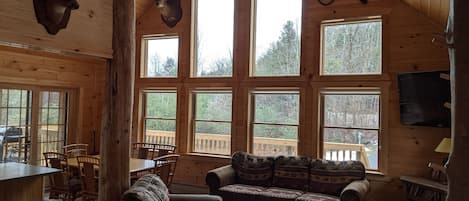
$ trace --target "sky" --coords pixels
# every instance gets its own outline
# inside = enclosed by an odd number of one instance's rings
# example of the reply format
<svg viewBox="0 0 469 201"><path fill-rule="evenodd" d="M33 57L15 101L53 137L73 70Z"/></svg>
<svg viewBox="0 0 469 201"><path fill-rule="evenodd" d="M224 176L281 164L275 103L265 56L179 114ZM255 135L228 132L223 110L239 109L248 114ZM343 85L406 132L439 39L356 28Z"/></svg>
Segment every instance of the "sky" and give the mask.
<svg viewBox="0 0 469 201"><path fill-rule="evenodd" d="M197 22L197 33L201 39L201 43L200 47L202 63L210 63L215 61L220 58L227 57L233 52L234 12L234 0L198 0ZM298 24L298 29L301 30L301 24L302 0L257 0L256 33L256 55L257 57L267 50L270 44L278 39L286 21L290 20ZM148 53L150 57L156 52L163 58L170 57L177 58L177 50L178 48L177 41L167 39L159 41L150 41Z"/></svg>

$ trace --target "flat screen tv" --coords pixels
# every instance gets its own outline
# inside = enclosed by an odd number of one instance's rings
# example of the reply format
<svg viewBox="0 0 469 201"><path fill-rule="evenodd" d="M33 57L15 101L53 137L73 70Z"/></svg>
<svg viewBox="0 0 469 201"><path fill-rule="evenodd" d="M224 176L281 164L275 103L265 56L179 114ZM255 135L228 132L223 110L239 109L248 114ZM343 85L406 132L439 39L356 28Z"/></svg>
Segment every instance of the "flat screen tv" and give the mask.
<svg viewBox="0 0 469 201"><path fill-rule="evenodd" d="M433 72L409 73L403 73L398 75L398 79L400 99L400 114L401 124L407 125L435 127L449 128L451 124L451 112L449 108L444 107L445 102L450 102L451 98L450 85L450 81L441 78L440 73L450 73L447 71L435 71Z"/></svg>

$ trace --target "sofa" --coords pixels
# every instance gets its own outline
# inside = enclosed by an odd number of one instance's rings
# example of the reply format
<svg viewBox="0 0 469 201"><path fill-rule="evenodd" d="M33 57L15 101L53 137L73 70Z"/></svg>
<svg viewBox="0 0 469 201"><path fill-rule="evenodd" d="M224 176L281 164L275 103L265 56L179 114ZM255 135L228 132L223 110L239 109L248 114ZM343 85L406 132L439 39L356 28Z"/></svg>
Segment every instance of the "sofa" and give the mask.
<svg viewBox="0 0 469 201"><path fill-rule="evenodd" d="M222 201L222 197L212 195L190 194L169 194L169 190L159 176L152 174L147 174L137 180L122 196L122 201Z"/></svg>
<svg viewBox="0 0 469 201"><path fill-rule="evenodd" d="M360 161L344 161L340 162L309 158L304 156L287 156L267 157L257 156L243 152L237 152L232 155L232 164L209 171L206 177L206 182L209 188L211 194L221 196L224 201L340 201L364 201L369 190L369 183L365 177L365 167Z"/></svg>

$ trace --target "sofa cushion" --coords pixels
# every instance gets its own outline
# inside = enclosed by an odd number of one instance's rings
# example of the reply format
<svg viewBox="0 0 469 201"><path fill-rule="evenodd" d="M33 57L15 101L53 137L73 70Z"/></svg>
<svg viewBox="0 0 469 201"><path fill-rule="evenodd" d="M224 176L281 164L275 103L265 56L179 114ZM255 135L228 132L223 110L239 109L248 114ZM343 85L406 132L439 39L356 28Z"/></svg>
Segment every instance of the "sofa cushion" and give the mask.
<svg viewBox="0 0 469 201"><path fill-rule="evenodd" d="M272 182L274 157L267 157L255 156L251 154L243 152L237 152L233 154L232 161L232 166L235 171L236 183L258 186L271 186Z"/></svg>
<svg viewBox="0 0 469 201"><path fill-rule="evenodd" d="M262 201L294 201L295 199L303 194L303 192L298 190L288 189L283 188L271 187L260 193L259 199L257 200Z"/></svg>
<svg viewBox="0 0 469 201"><path fill-rule="evenodd" d="M168 190L166 186L162 180L158 176L151 174L147 174L136 181L134 185L132 185L130 189L125 192L122 199L124 201L169 201Z"/></svg>
<svg viewBox="0 0 469 201"><path fill-rule="evenodd" d="M311 160L309 191L317 193L322 193L337 196L339 196L341 192L346 186L352 182L357 180L361 180L365 178L365 168L363 164L359 161L330 161L317 159Z"/></svg>
<svg viewBox="0 0 469 201"><path fill-rule="evenodd" d="M273 186L291 189L294 189L306 191L308 190L308 180L310 165L310 159L306 157L302 156L292 156L288 157L280 156L275 159L274 172L273 182Z"/></svg>
<svg viewBox="0 0 469 201"><path fill-rule="evenodd" d="M263 192L266 188L258 186L254 186L241 184L235 184L231 185L228 185L223 187L218 190L219 195L223 197L224 201L238 201L236 200L256 201L256 200L262 191Z"/></svg>
<svg viewBox="0 0 469 201"><path fill-rule="evenodd" d="M306 193L296 199L296 201L339 201L339 199L338 197L334 197L329 195L325 195L316 193Z"/></svg>

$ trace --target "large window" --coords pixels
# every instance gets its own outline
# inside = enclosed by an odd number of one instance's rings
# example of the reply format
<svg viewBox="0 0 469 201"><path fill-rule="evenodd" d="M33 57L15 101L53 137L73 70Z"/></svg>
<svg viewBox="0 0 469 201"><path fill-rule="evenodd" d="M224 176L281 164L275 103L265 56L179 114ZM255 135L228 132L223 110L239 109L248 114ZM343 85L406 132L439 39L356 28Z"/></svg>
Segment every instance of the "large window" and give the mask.
<svg viewBox="0 0 469 201"><path fill-rule="evenodd" d="M322 26L322 64L321 75L376 75L382 73L382 24L381 19L373 19L373 20L346 22L324 22Z"/></svg>
<svg viewBox="0 0 469 201"><path fill-rule="evenodd" d="M298 134L299 116L299 92L295 91L254 91L251 96L253 111L253 116L251 125L254 139L253 142L253 153L260 155L297 155Z"/></svg>
<svg viewBox="0 0 469 201"><path fill-rule="evenodd" d="M195 61L192 76L199 77L228 77L232 76L233 64L233 48L234 14L234 0L195 0Z"/></svg>
<svg viewBox="0 0 469 201"><path fill-rule="evenodd" d="M322 102L322 127L321 125L323 144L323 155L324 159L341 161L348 160L359 160L363 162L367 169L378 170L379 135L380 137L381 120L380 115L381 111L380 90L371 90L369 91L323 91L321 96Z"/></svg>
<svg viewBox="0 0 469 201"><path fill-rule="evenodd" d="M67 120L69 100L67 92L61 91L41 91L40 93L38 129L38 136L37 141L39 145L39 150L40 158L44 160L42 153L47 152L63 152L63 147L66 140Z"/></svg>
<svg viewBox="0 0 469 201"><path fill-rule="evenodd" d="M0 161L13 161L28 162L30 158L31 125L32 125L31 119L32 93L30 90L13 89L1 89L0 97L1 101L0 110Z"/></svg>
<svg viewBox="0 0 469 201"><path fill-rule="evenodd" d="M194 152L203 153L227 155L231 154L231 132L232 110L232 95L231 91L199 91L193 93L193 115L192 120L194 137L193 150Z"/></svg>
<svg viewBox="0 0 469 201"><path fill-rule="evenodd" d="M142 44L144 53L142 69L142 77L151 78L172 78L177 77L178 71L178 54L179 40L177 36L164 36L160 37L150 37L144 38Z"/></svg>
<svg viewBox="0 0 469 201"><path fill-rule="evenodd" d="M176 127L176 114L177 96L176 91L148 91L144 93L144 100L145 104L144 117L144 142L149 143L155 143L176 145L175 139Z"/></svg>
<svg viewBox="0 0 469 201"><path fill-rule="evenodd" d="M252 76L296 76L300 75L300 50L302 6L302 0L288 0L288 2L281 0L256 0L255 13L255 41L254 46L255 54L252 71Z"/></svg>

